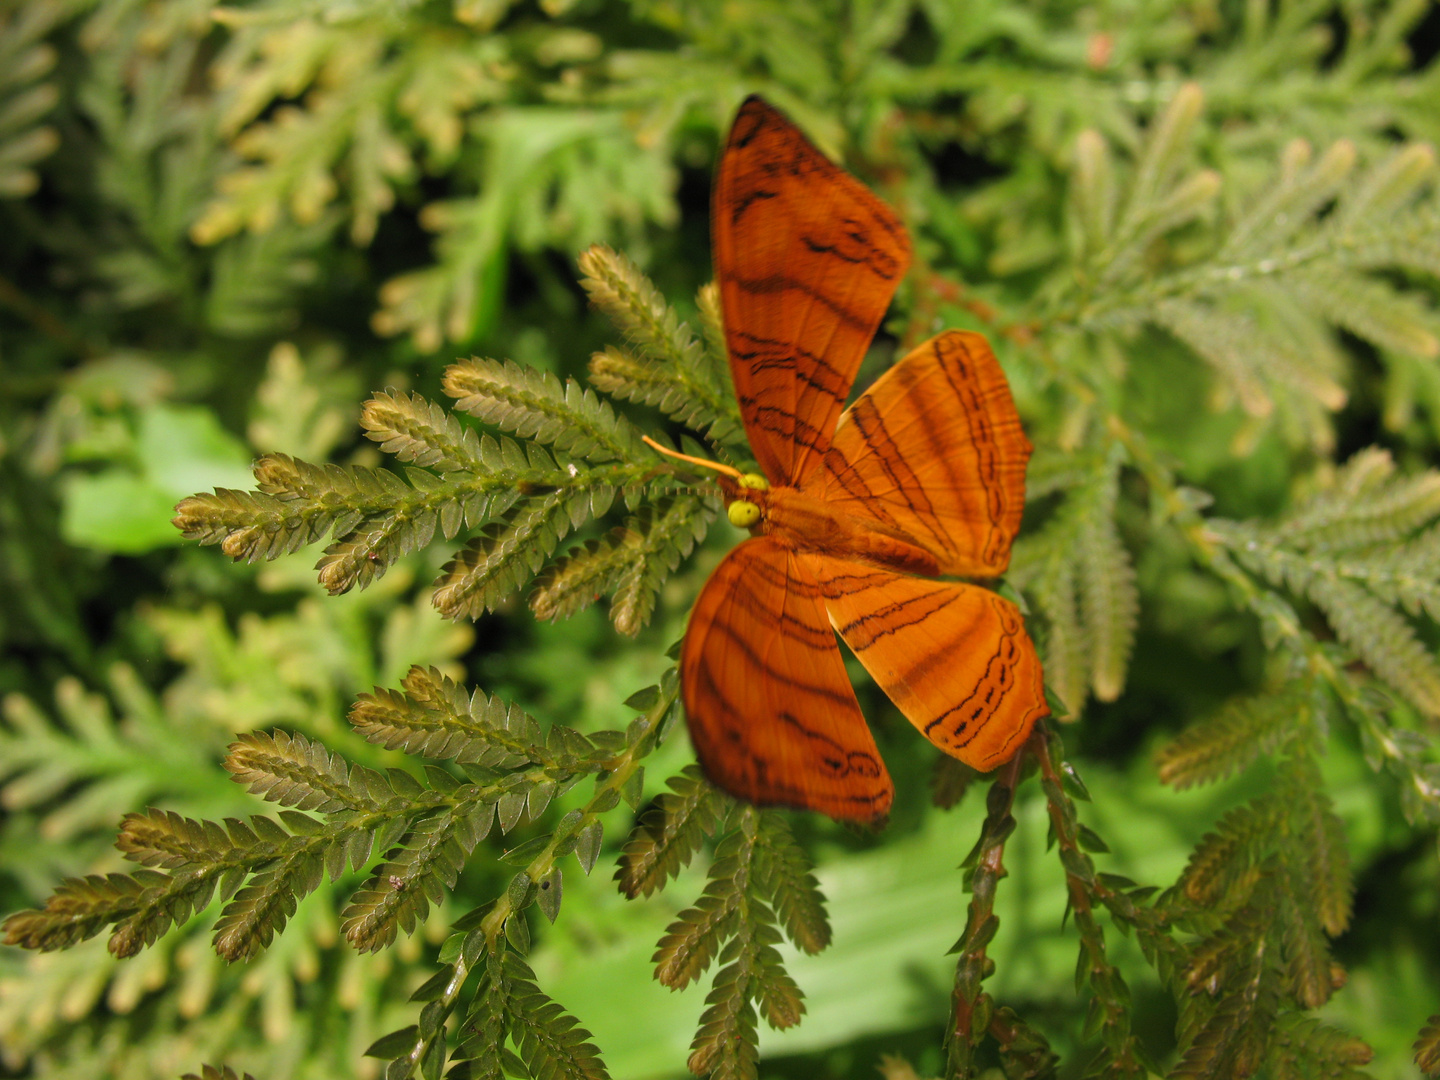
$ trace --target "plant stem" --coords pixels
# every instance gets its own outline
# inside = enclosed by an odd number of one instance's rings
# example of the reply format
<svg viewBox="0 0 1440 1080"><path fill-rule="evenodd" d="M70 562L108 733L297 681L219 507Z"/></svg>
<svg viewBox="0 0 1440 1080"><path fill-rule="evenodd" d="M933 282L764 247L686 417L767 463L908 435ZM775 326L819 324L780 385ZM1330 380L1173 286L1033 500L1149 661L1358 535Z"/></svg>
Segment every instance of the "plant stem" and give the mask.
<svg viewBox="0 0 1440 1080"><path fill-rule="evenodd" d="M947 1035L946 1080L964 1080L974 1074L972 1052L989 1027L994 1002L981 989L982 981L993 972L994 963L985 953L999 925L993 910L997 882L1008 873L1003 866L1004 842L1016 825L1011 812L1024 754L1019 753L1001 768L989 791L986 818L972 858L975 862L969 885L972 896L964 934L960 940L952 1002L952 1022Z"/></svg>
<svg viewBox="0 0 1440 1080"><path fill-rule="evenodd" d="M1058 746L1052 744L1053 737L1042 720L1029 741L1025 752L1033 754L1039 765L1049 814L1066 877L1068 899L1081 940L1083 974L1093 994L1086 1026L1088 1032L1098 1029L1111 1060L1106 1074L1125 1077L1145 1077L1146 1069L1137 1057L1137 1045L1130 1029L1129 992L1119 971L1108 960L1103 930L1095 917L1093 903L1102 889L1113 898L1118 894L1099 883L1092 861L1080 845L1080 834L1074 802L1065 794L1063 780L1056 763Z"/></svg>

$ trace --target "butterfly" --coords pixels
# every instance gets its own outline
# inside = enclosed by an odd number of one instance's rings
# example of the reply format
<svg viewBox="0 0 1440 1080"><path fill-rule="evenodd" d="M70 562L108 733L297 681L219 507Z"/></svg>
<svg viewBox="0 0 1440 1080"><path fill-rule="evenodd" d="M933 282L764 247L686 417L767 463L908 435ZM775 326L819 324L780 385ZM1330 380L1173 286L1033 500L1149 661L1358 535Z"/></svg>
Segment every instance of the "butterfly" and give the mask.
<svg viewBox="0 0 1440 1080"><path fill-rule="evenodd" d="M1016 606L985 588L945 577L993 578L1005 572L1023 509L1025 468L1031 451L1001 369L983 336L947 331L909 353L841 413L862 359L911 258L902 222L873 193L822 155L784 114L756 96L741 105L720 161L712 205L713 252L731 373L750 446L764 475L720 475L730 520L753 533L727 555L704 585L689 620L681 654L682 701L701 767L717 787L752 803L810 808L840 820L875 821L889 812L895 790L853 692L835 636L841 638L911 723L942 751L985 771L1011 758L1047 709L1040 662Z"/></svg>

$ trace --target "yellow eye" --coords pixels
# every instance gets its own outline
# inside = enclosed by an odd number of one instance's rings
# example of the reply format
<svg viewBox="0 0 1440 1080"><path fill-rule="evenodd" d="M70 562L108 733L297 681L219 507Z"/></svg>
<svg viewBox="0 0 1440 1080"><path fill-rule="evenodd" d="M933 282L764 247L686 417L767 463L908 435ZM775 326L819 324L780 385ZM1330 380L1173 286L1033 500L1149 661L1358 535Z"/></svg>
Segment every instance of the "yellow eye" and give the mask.
<svg viewBox="0 0 1440 1080"><path fill-rule="evenodd" d="M741 476L739 480L739 485L744 488L764 491L769 489L769 485L767 479L762 475L754 473L749 473Z"/></svg>
<svg viewBox="0 0 1440 1080"><path fill-rule="evenodd" d="M730 522L738 528L749 528L759 521L761 514L760 508L756 504L744 501L736 501L729 504L727 508L727 515Z"/></svg>

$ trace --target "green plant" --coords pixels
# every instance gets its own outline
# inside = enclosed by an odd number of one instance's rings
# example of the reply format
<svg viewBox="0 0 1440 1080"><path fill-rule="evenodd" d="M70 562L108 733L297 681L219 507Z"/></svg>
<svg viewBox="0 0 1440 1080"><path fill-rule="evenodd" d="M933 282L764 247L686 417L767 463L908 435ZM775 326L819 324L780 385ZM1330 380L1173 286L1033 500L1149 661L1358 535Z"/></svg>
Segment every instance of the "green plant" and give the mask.
<svg viewBox="0 0 1440 1080"><path fill-rule="evenodd" d="M182 504L186 531L246 560L271 559L329 537L319 575L344 600L304 597L290 561L261 594L185 552L174 579L214 614L156 610L98 648L79 613L135 565L92 557L89 578L16 573L6 636L48 658L39 675L10 664L6 849L18 908L57 877L85 873L5 924L11 940L47 947L113 927L112 948L147 958L96 976L92 949L7 968L0 1030L20 1031L22 986L48 1004L46 1028L9 1055L70 1070L191 1068L224 1055L274 1074L341 1074L374 1034L387 1071L599 1076L607 998L636 1014L643 987L618 975L591 996L555 969L590 938L639 935L649 909L661 924L655 973L671 987L716 970L689 1062L714 1076L754 1076L760 1026L813 1030L828 987L805 978L810 951L855 965L853 923L827 927L817 876L837 911L856 911L842 871L898 850L904 887L863 879L897 909L957 858L917 782L932 759L871 707L900 795L890 832L876 839L730 803L684 767L672 669L661 662L707 561L716 492L638 443L689 429L690 450L744 463L700 243L671 246L697 216L671 194L676 169L702 165L741 92L759 89L868 175L911 223L919 258L889 327L902 347L950 324L986 331L1005 365L1037 454L1009 584L1027 598L1051 686L1078 724L1049 727L993 778L945 767L935 791L977 841L964 871L968 913L936 900L908 917L959 936L951 986L881 984L922 1004L866 1001L872 1031L910 1031L922 1070L1012 1075L1347 1076L1437 1069L1431 961L1440 686L1435 654L1437 372L1435 120L1440 66L1405 52L1426 13L1422 3L1065 6L942 3L464 5L317 13L280 0L243 9L102 3L79 22L61 6L30 4L17 48L57 27L60 153L99 164L87 171L22 162L88 225L89 242L15 208L26 242L64 272L44 281L5 264L16 354L42 387L6 410L5 520L41 523L5 536L10 565L64 565L44 484L64 473L143 491L158 486L149 436L192 400L239 429L240 373L291 338L306 361L278 360L258 428L257 491L222 490ZM528 363L473 358L432 377L371 396L358 449L319 402L345 393L324 356L339 341L377 387L414 359L481 340ZM480 621L475 693L404 587L432 550L454 543L433 595L443 614ZM635 262L594 247L581 261L587 292L623 338L602 348L547 250L622 244ZM246 821L238 793L199 779L205 752L240 731L226 764L280 813ZM345 280L377 293L381 346L334 313ZM618 880L636 903L612 914L584 875L626 834ZM245 994L217 999L207 932L227 957L250 957ZM62 1000L90 1004L105 991L116 1015L59 1033ZM128 798L121 845L132 872L100 852L102 817ZM434 255L386 239L412 220L440 232ZM176 669L135 679L159 634ZM641 643L622 652L590 606L605 597L613 626ZM172 762L164 738L180 722L200 734ZM262 1013L276 1051L265 1058L244 1025ZM106 552L105 526L67 535L86 552ZM70 846L52 853L24 836L33 821ZM32 704L60 674L58 720ZM1077 951L1078 1000L1055 982ZM260 606L265 614L232 631L224 614ZM652 800L644 767L673 781ZM673 875L696 902L667 904ZM854 1038L823 1026L812 1048ZM118 726L92 693L123 702ZM1042 817L1058 859L1038 851ZM358 693L347 732L335 713Z"/></svg>

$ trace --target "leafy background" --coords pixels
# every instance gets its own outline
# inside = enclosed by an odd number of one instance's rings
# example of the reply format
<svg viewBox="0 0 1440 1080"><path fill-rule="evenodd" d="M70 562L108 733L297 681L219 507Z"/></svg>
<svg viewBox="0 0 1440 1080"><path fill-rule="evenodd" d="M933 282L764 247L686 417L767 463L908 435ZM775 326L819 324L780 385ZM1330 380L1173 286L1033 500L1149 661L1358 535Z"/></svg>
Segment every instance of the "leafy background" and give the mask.
<svg viewBox="0 0 1440 1080"><path fill-rule="evenodd" d="M1440 19L1423 1L959 3L937 0L351 3L32 0L0 13L0 630L1 893L6 911L39 905L63 876L117 871L116 817L154 805L197 819L247 815L260 806L217 765L237 733L282 729L318 739L370 769L405 763L344 723L353 698L424 664L584 732L626 728L628 695L661 677L696 588L735 535L723 526L657 590L652 624L629 642L594 607L549 624L513 602L453 623L429 606L443 544L403 554L369 589L325 597L307 550L255 567L185 543L169 523L176 501L200 490L251 487L249 461L262 452L374 468L388 461L359 425L363 400L385 386L442 401L441 374L458 356L504 357L567 378L618 337L579 286L575 255L596 242L624 251L693 326L708 268L707 195L717 142L744 93L764 92L903 212L919 257L861 382L904 343L959 324L994 340L1038 451L1011 583L1030 598L1051 685L1079 720L1062 733L1093 797L1080 816L1111 848L1100 869L1168 886L1224 816L1293 789L1297 759L1343 823L1355 914L1333 948L1349 979L1319 1015L1373 1048L1370 1076L1415 1076L1411 1045L1439 1001L1434 724L1439 711L1435 450L1440 437L1440 236L1433 145L1440 134ZM430 975L451 918L505 889L497 835L416 930L385 952L357 953L340 940L342 889L321 884L263 954L227 966L208 947L217 904L134 959L115 962L96 939L62 953L0 952L0 1066L23 1075L171 1076L215 1059L271 1077L378 1075L364 1047L414 1017L404 998ZM836 943L817 956L785 954L809 1010L799 1027L761 1036L766 1076L870 1076L886 1052L937 1073L967 895L957 870L987 814L975 791L948 813L930 806L934 755L873 692L864 700L900 789L891 827L875 837L792 816L829 902ZM705 878L700 865L648 902L624 901L607 874L635 813L624 804L608 812L600 871L567 874L565 917L537 931L530 962L542 987L586 1024L615 1076L677 1075L703 1002L652 981L653 944ZM1046 802L1033 782L1018 787L987 990L1045 1030L1073 1076L1086 1061L1088 992L1074 993L1065 870L1045 848ZM1176 1008L1130 938L1110 933L1111 960L1130 973L1134 1028L1162 1059L1175 1045ZM679 773L690 752L677 734L648 763L653 779ZM1276 752L1303 728L1309 757Z"/></svg>

